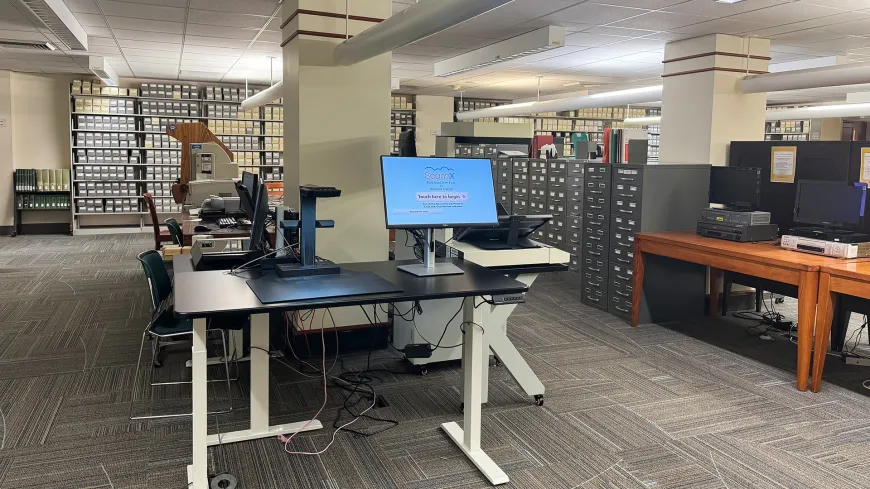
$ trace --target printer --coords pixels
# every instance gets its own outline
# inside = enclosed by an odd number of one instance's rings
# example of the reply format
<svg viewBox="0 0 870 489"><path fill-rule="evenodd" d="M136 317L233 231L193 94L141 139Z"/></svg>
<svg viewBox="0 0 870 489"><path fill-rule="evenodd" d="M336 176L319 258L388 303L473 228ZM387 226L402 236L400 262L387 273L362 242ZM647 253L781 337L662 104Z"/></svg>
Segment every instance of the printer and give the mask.
<svg viewBox="0 0 870 489"><path fill-rule="evenodd" d="M228 215L240 213L240 199L238 196L234 197L227 197L212 195L203 201L201 207L202 211L208 213L223 213Z"/></svg>

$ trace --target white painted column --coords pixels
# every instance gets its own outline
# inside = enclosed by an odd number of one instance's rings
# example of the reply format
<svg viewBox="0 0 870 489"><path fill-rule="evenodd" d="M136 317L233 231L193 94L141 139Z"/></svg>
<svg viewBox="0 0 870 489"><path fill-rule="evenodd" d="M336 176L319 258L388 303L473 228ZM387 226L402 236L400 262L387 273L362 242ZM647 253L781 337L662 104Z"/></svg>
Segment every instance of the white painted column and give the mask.
<svg viewBox="0 0 870 489"><path fill-rule="evenodd" d="M708 163L719 166L727 165L728 149L731 141L760 141L764 139L766 94L744 94L736 91L736 81L746 75L768 73L770 41L766 39L748 38L717 34L668 43L665 48L660 154L660 164Z"/></svg>

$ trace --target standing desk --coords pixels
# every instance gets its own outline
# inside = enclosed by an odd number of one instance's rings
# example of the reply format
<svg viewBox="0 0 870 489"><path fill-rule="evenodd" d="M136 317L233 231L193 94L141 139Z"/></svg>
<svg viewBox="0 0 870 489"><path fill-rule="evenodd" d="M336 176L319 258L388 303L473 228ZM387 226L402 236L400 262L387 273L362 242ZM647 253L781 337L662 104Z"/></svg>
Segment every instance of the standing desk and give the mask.
<svg viewBox="0 0 870 489"><path fill-rule="evenodd" d="M635 237L635 249L633 287L632 327L637 326L642 309L648 309L653 305L646 302L656 293L644 289L644 268L646 255L656 255L710 267L710 286L708 315L715 315L718 310L719 293L723 270L735 272L798 286L798 338L797 387L801 392L808 389L819 284L819 271L822 266L840 264L842 260L787 250L770 243L741 243L698 236L689 232L666 232L661 233L638 233Z"/></svg>
<svg viewBox="0 0 870 489"><path fill-rule="evenodd" d="M274 426L269 426L269 326L269 312L316 309L433 299L468 298L463 309L464 322L482 325L484 310L474 307L474 296L499 294L518 294L528 291L527 285L465 260L448 260L463 270L465 274L421 278L399 271L396 266L417 262L413 260L341 264L343 269L372 272L404 289L401 293L326 298L269 304L261 303L245 281L259 276L259 271L243 272L238 277L219 270L176 275L173 293L176 317L193 320L192 375L193 427L192 432L193 462L188 468L188 481L193 489L208 489L207 446L271 437L301 429L307 424L305 431L323 428L318 420ZM207 434L207 369L206 326L209 318L238 313L251 314L251 371L250 394L250 429L233 432L211 436ZM486 346L482 327L464 327L462 364L464 419L463 430L456 422L442 423L442 428L493 485L509 482L508 477L481 448L481 398L484 387L483 360Z"/></svg>
<svg viewBox="0 0 870 489"><path fill-rule="evenodd" d="M812 374L812 392L819 392L821 385L821 380L829 344L835 305L837 301L837 295L844 295L866 299L870 299L870 262L864 260L856 262L839 260L839 263L824 265L820 268L820 273L818 295L818 320L815 341Z"/></svg>

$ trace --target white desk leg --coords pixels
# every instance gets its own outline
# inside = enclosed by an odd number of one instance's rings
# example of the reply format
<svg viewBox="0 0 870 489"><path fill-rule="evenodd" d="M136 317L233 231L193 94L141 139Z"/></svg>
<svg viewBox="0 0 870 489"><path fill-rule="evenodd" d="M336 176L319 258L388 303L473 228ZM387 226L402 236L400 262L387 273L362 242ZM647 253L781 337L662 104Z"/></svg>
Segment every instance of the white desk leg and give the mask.
<svg viewBox="0 0 870 489"><path fill-rule="evenodd" d="M483 311L474 308L474 300L468 300L464 307L464 322L468 323L464 326L463 363L463 381L464 423L462 428L455 422L443 423L442 428L493 485L508 483L510 479L480 447L481 435L481 400L484 363L482 358L489 354L484 348L482 328L470 323L483 324Z"/></svg>
<svg viewBox="0 0 870 489"><path fill-rule="evenodd" d="M251 343L250 364L251 377L250 382L250 429L208 436L208 442L209 446L277 436L282 434L291 433L301 430L306 431L322 429L322 424L317 420L306 421L274 426L269 426L269 358L269 313L252 315L250 339Z"/></svg>
<svg viewBox="0 0 870 489"><path fill-rule="evenodd" d="M242 330L230 330L228 333L228 350L227 354L230 359L235 358L235 362L245 362L250 361L250 357L246 356L242 356L244 351L244 347L243 343L244 339L244 335ZM210 366L215 365L223 365L224 361L223 357L212 357L207 360L207 364ZM186 361L186 367L190 368L192 364L192 361Z"/></svg>
<svg viewBox="0 0 870 489"><path fill-rule="evenodd" d="M193 489L208 489L207 444L207 412L208 408L207 389L207 365L206 330L207 322L205 318L193 320L192 372L192 464L188 469L188 481Z"/></svg>

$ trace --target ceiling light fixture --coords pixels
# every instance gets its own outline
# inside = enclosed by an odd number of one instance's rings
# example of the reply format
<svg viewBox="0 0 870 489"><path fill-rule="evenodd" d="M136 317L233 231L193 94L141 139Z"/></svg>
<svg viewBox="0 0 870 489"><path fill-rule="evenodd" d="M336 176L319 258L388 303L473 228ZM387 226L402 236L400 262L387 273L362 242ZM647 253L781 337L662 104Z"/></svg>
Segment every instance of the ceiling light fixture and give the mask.
<svg viewBox="0 0 870 489"><path fill-rule="evenodd" d="M653 125L660 124L661 120L661 116L650 116L646 117L633 117L625 118L623 122L626 124L641 125Z"/></svg>
<svg viewBox="0 0 870 489"><path fill-rule="evenodd" d="M744 1L745 0L715 0L716 3L732 4L737 3Z"/></svg>
<svg viewBox="0 0 870 489"><path fill-rule="evenodd" d="M434 74L439 77L444 77L475 70L492 65L559 48L565 46L565 28L561 26L549 26L481 48L452 58L435 63Z"/></svg>
<svg viewBox="0 0 870 489"><path fill-rule="evenodd" d="M581 84L581 82L570 82L572 83L568 83L561 85L564 87L566 87L577 86Z"/></svg>

